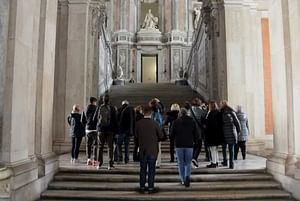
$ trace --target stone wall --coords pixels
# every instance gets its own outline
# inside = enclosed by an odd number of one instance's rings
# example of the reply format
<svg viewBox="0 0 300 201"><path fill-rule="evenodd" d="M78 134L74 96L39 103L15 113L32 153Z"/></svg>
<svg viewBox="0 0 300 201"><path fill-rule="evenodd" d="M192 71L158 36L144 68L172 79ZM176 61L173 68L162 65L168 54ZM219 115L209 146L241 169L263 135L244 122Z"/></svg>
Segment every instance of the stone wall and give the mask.
<svg viewBox="0 0 300 201"><path fill-rule="evenodd" d="M0 158L1 162L5 166L8 177L0 181L1 191L1 197L12 201L23 200L27 201L39 198L40 194L46 187L48 183L53 177L58 167L57 159L55 155L52 151L52 122L54 79L54 64L56 25L57 5L57 1L49 0L21 0L19 1L1 1L0 6L0 11L1 26L0 37L1 63L0 67L1 79L1 104L6 107L1 107L0 117L3 117L3 126L1 129L1 143ZM6 31L7 38L4 36ZM2 76L6 76L4 80Z"/></svg>
<svg viewBox="0 0 300 201"><path fill-rule="evenodd" d="M112 22L108 28L112 31L112 45L114 54L113 57L114 68L116 72L123 60L125 61L124 65L121 65L124 73L124 79L128 80L132 77L136 82L141 82L141 54L152 55L158 55L158 82L174 82L178 77L178 72L182 66L184 68L188 57L188 53L190 49L192 32L194 31L192 26L194 17L193 9L196 4L200 4L195 0L159 0L154 4L149 4L148 6L153 6L157 9L152 12L159 19L158 24L158 29L162 35L153 37L154 32L148 36L142 37L139 38L140 25L144 20L145 12L143 8L148 8L146 4L138 1L131 0L121 5L118 0L115 0L110 3L110 14L108 18ZM126 23L125 19L131 19L130 23ZM125 8L129 7L129 13Z"/></svg>

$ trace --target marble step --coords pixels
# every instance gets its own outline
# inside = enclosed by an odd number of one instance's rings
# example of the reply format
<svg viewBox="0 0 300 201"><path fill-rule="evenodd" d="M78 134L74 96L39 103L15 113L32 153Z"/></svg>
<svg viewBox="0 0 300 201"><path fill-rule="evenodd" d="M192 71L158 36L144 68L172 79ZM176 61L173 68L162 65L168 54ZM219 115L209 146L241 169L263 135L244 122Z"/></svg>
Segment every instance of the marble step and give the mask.
<svg viewBox="0 0 300 201"><path fill-rule="evenodd" d="M112 86L110 93L111 104L119 106L124 99L128 100L133 106L140 105L147 105L149 100L155 97L159 98L165 106L167 111L169 109L171 104L175 102L182 105L187 101L191 101L195 97L199 97L199 95L188 86L180 86L173 84L133 84L122 86Z"/></svg>
<svg viewBox="0 0 300 201"><path fill-rule="evenodd" d="M219 181L215 182L192 182L190 188L188 188L189 191L204 191L208 190L212 191L221 190L239 190L264 189L280 189L281 185L274 181L226 181L222 182ZM80 190L103 191L134 191L138 187L138 183L132 183L128 182L125 186L124 183L110 183L88 182L75 182L57 181L51 183L48 188L50 190ZM186 188L177 182L169 183L162 182L160 183L156 183L156 187L157 187L162 191L185 191Z"/></svg>
<svg viewBox="0 0 300 201"><path fill-rule="evenodd" d="M181 191L175 195L173 191L167 192L163 191L153 194L141 194L137 192L133 191L123 191L117 194L116 191L95 191L73 190L48 190L41 195L41 199L64 200L90 200L88 201L97 200L102 200L127 201L140 200L145 201L149 200L166 201L191 201L222 200L258 200L256 199L265 200L271 199L284 200L290 200L290 194L285 192L281 190L274 189L270 190L228 190L206 191L189 191L188 188L182 187L186 189L186 191Z"/></svg>
<svg viewBox="0 0 300 201"><path fill-rule="evenodd" d="M230 169L214 168L210 169L206 168L198 168L196 169L192 169L192 174L212 174L217 176L219 174L254 174L266 173L266 172L265 168L257 169ZM139 168L137 164L136 167L128 168L126 168L126 166L114 169L114 170L101 169L101 174L119 174L130 175L134 175L138 174L139 170ZM73 167L61 167L59 170L59 174L70 173L78 174L82 173L87 174L98 174L100 170L93 168L85 168L87 169L81 168L77 169ZM171 174L176 175L178 174L178 170L176 166L172 166L172 167L156 169L156 175L169 175Z"/></svg>
<svg viewBox="0 0 300 201"><path fill-rule="evenodd" d="M100 170L98 174L89 174L79 173L75 174L71 173L58 173L53 180L58 181L76 181L81 182L85 181L110 182L139 182L139 177L138 172L136 175L112 174L104 174ZM244 174L228 174L208 175L204 174L202 175L196 174L192 174L191 179L192 182L203 182L226 181L254 181L271 180L273 179L271 175L264 174L250 173ZM178 182L179 179L178 175L156 175L155 182Z"/></svg>

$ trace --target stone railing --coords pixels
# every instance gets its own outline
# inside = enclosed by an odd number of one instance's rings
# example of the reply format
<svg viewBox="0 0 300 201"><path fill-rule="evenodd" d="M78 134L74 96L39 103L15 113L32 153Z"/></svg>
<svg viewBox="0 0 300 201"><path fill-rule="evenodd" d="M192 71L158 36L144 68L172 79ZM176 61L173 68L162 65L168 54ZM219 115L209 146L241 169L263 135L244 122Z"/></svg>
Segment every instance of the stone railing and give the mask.
<svg viewBox="0 0 300 201"><path fill-rule="evenodd" d="M113 75L115 74L113 66L111 44L109 35L107 34L106 25L106 15L105 11L103 11L105 8L102 11L100 7L100 15L98 19L99 19L99 42L98 40L99 46L98 45L99 51L99 72L98 91L98 95L101 95L107 92L110 88L112 84L113 79Z"/></svg>
<svg viewBox="0 0 300 201"><path fill-rule="evenodd" d="M200 78L206 77L207 68L209 63L208 58L208 36L205 21L205 16L204 9L202 6L200 19L199 19L197 28L194 33L192 38L193 42L190 51L187 61L185 70L184 71L184 76L187 80L192 89L193 89L199 93L206 99L208 99L208 92L207 87L208 89L206 78L202 79Z"/></svg>
<svg viewBox="0 0 300 201"><path fill-rule="evenodd" d="M213 98L218 99L220 93L218 88L219 86L218 78L221 71L219 61L222 57L221 52L217 50L224 47L223 42L220 38L220 20L223 16L220 16L220 11L223 5L221 1L217 0L204 0L202 4L201 13L197 28L193 35L193 40L190 52L188 57L184 74L190 86L201 95L203 99L207 100Z"/></svg>

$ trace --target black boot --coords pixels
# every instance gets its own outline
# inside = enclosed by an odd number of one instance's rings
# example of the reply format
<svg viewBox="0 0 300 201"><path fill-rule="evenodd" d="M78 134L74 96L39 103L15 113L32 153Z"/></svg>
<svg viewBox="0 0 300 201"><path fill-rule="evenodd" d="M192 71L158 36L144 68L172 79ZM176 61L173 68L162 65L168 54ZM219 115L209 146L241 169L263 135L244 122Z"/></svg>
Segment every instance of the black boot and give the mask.
<svg viewBox="0 0 300 201"><path fill-rule="evenodd" d="M229 168L232 169L234 169L234 163L232 162L230 162Z"/></svg>
<svg viewBox="0 0 300 201"><path fill-rule="evenodd" d="M190 178L191 177L187 176L184 183L185 186L188 187L190 186Z"/></svg>

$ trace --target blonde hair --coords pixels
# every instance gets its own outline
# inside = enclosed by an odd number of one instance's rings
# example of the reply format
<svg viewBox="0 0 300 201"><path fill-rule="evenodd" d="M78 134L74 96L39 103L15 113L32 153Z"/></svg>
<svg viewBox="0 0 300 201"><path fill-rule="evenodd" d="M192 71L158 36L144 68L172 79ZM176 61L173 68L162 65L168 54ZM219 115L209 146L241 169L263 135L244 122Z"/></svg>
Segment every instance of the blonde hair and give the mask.
<svg viewBox="0 0 300 201"><path fill-rule="evenodd" d="M180 106L176 103L175 103L171 105L171 111L180 111Z"/></svg>
<svg viewBox="0 0 300 201"><path fill-rule="evenodd" d="M80 108L79 104L75 104L74 106L73 104L72 111L73 113L78 112L80 112Z"/></svg>

